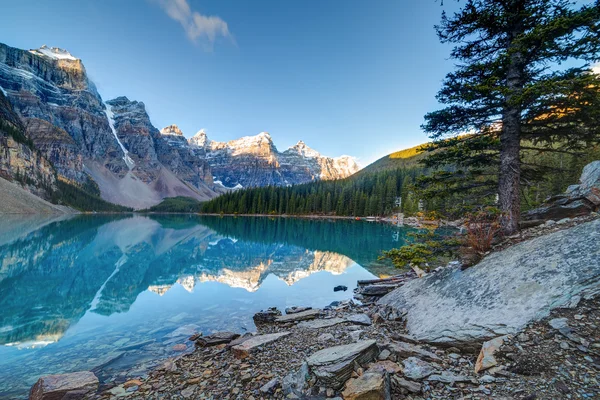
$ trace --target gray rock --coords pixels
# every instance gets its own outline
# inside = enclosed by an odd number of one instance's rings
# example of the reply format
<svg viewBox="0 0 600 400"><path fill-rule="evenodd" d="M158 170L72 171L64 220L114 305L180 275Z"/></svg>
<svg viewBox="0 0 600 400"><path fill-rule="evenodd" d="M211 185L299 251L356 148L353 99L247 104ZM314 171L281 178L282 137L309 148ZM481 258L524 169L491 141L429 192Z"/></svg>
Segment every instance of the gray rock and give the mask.
<svg viewBox="0 0 600 400"><path fill-rule="evenodd" d="M600 161L594 161L584 167L580 179L580 183L577 189L572 190L572 195L577 194L584 197L597 206L600 205Z"/></svg>
<svg viewBox="0 0 600 400"><path fill-rule="evenodd" d="M341 318L330 318L326 319L319 319L307 321L303 321L298 323L297 327L305 329L320 329L332 326L346 322L346 320Z"/></svg>
<svg viewBox="0 0 600 400"><path fill-rule="evenodd" d="M370 326L372 323L371 319L367 314L361 313L357 313L359 314L352 314L346 317L346 320L352 323L357 325Z"/></svg>
<svg viewBox="0 0 600 400"><path fill-rule="evenodd" d="M293 306L295 307L290 307L285 309L285 313L288 314L293 314L305 311L312 309L312 307L299 307Z"/></svg>
<svg viewBox="0 0 600 400"><path fill-rule="evenodd" d="M349 332L349 335L354 342L358 342L360 339L363 332L364 334L364 331L362 330L356 330Z"/></svg>
<svg viewBox="0 0 600 400"><path fill-rule="evenodd" d="M259 389L261 393L266 394L273 394L277 388L280 384L279 380L278 378L274 378L268 382Z"/></svg>
<svg viewBox="0 0 600 400"><path fill-rule="evenodd" d="M392 379L395 385L397 385L400 387L405 389L411 393L418 394L416 393L421 393L422 389L422 388L421 384L417 382L409 381L398 376L393 376Z"/></svg>
<svg viewBox="0 0 600 400"><path fill-rule="evenodd" d="M226 332L217 332L210 335L198 338L195 342L197 346L202 347L209 347L221 344L225 344L230 342L240 337L240 335L236 333L230 332L224 331Z"/></svg>
<svg viewBox="0 0 600 400"><path fill-rule="evenodd" d="M600 290L600 219L515 245L505 250L489 255L479 264L464 271L446 270L420 279L412 280L379 300L379 304L391 306L398 310L407 310L405 317L409 334L419 340L424 341L450 344L484 339L507 334L516 334L531 321L547 316L552 309L567 305L576 296L588 297Z"/></svg>
<svg viewBox="0 0 600 400"><path fill-rule="evenodd" d="M568 319L566 318L554 318L549 321L549 325L553 328L557 330L564 328L568 328Z"/></svg>
<svg viewBox="0 0 600 400"><path fill-rule="evenodd" d="M309 372L309 368L307 362L304 362L301 366L297 371L293 371L286 376L284 378L282 382L282 388L284 395L289 395L303 396L303 392L306 386L307 386L307 382L310 377Z"/></svg>
<svg viewBox="0 0 600 400"><path fill-rule="evenodd" d="M435 381L444 383L453 384L459 382L471 382L470 378L462 375L457 375L447 371L443 371L439 374L432 374L426 379L430 381Z"/></svg>
<svg viewBox="0 0 600 400"><path fill-rule="evenodd" d="M389 350L385 349L381 351L378 357L379 360L387 360L390 356L391 354Z"/></svg>
<svg viewBox="0 0 600 400"><path fill-rule="evenodd" d="M252 352L269 343L271 343L283 337L290 335L290 332L281 332L275 333L261 335L257 335L252 337L240 344L230 347L235 357L242 359L250 356Z"/></svg>
<svg viewBox="0 0 600 400"><path fill-rule="evenodd" d="M415 380L421 380L427 377L435 372L435 368L429 363L419 359L415 357L409 357L403 361L404 369L404 376L410 379Z"/></svg>
<svg viewBox="0 0 600 400"><path fill-rule="evenodd" d="M317 382L323 386L337 389L341 388L351 375L354 369L355 364L362 366L370 362L375 360L379 352L376 342L374 340L358 341L352 344L338 346L324 349L317 352L308 358L307 362L310 372L316 376Z"/></svg>
<svg viewBox="0 0 600 400"><path fill-rule="evenodd" d="M382 346L387 349L399 358L418 357L418 358L433 362L440 361L440 357L431 352L427 351L416 345L408 343L400 342L395 343L389 343Z"/></svg>
<svg viewBox="0 0 600 400"><path fill-rule="evenodd" d="M295 322L300 321L311 320L319 317L323 315L323 311L319 309L312 309L297 313L276 317L275 322L280 323Z"/></svg>
<svg viewBox="0 0 600 400"><path fill-rule="evenodd" d="M262 310L253 316L253 320L255 324L259 324L270 323L275 322L276 318L282 315L281 311L274 307L272 307L266 310Z"/></svg>
<svg viewBox="0 0 600 400"><path fill-rule="evenodd" d="M330 333L324 333L317 337L317 341L321 342L325 342L329 341L334 340L334 336Z"/></svg>
<svg viewBox="0 0 600 400"><path fill-rule="evenodd" d="M87 394L91 392L95 392L98 388L99 383L98 379L92 372L84 371L65 374L51 375L41 377L31 389L29 399L34 400L53 400L66 398L70 400L81 399Z"/></svg>

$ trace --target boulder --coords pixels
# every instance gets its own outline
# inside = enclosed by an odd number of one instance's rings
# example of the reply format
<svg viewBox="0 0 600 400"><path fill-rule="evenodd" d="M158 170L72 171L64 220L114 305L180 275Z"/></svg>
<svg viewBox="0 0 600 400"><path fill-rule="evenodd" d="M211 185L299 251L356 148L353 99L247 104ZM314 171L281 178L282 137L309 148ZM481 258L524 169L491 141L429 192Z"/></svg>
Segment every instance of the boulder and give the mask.
<svg viewBox="0 0 600 400"><path fill-rule="evenodd" d="M600 290L600 219L523 242L487 256L478 264L466 270L448 269L411 281L380 299L378 304L390 306L400 314L404 312L408 334L419 341L461 346L479 344L494 337L519 333L529 322L548 316L552 309L571 305L579 297L588 298Z"/></svg>
<svg viewBox="0 0 600 400"><path fill-rule="evenodd" d="M222 332L217 332L207 336L197 338L195 342L197 346L202 347L208 347L215 346L221 344L226 344L240 337L240 334L235 333L226 331Z"/></svg>
<svg viewBox="0 0 600 400"><path fill-rule="evenodd" d="M258 325L262 324L275 322L276 318L282 315L281 311L279 311L276 307L272 307L266 310L262 310L254 315L253 318L255 324Z"/></svg>
<svg viewBox="0 0 600 400"><path fill-rule="evenodd" d="M429 363L419 359L415 357L409 357L403 361L404 369L404 376L410 379L415 380L421 380L427 377L435 372L435 368Z"/></svg>
<svg viewBox="0 0 600 400"><path fill-rule="evenodd" d="M231 348L233 353L237 358L241 359L249 357L253 351L255 351L262 346L275 341L290 334L290 332L281 332L277 333L267 334L261 335L257 335L249 338L240 344L236 345Z"/></svg>
<svg viewBox="0 0 600 400"><path fill-rule="evenodd" d="M337 285L339 286L335 286L333 290L334 290L334 292L342 291L346 291L348 288L347 286L343 285Z"/></svg>
<svg viewBox="0 0 600 400"><path fill-rule="evenodd" d="M494 355L499 349L503 344L506 339L506 336L502 336L485 342L482 346L480 353L476 362L475 369L475 373L485 370L497 365L497 362Z"/></svg>
<svg viewBox="0 0 600 400"><path fill-rule="evenodd" d="M389 377L387 373L367 372L357 378L348 380L342 395L345 400L387 400L391 399L390 394L390 390Z"/></svg>
<svg viewBox="0 0 600 400"><path fill-rule="evenodd" d="M594 210L593 206L585 199L577 199L564 204L550 203L538 208L528 211L524 216L525 221L523 221L522 228L540 225L546 220L558 220L566 218L572 218L589 214ZM526 223L531 220L531 225Z"/></svg>
<svg viewBox="0 0 600 400"><path fill-rule="evenodd" d="M346 320L356 325L360 325L369 326L372 324L371 318L366 314L362 313L358 313L356 314L352 314L346 317Z"/></svg>
<svg viewBox="0 0 600 400"><path fill-rule="evenodd" d="M584 167L579 184L569 186L564 194L552 197L546 201L544 205L525 214L524 218L528 220L533 220L537 219L546 220L550 219L557 220L565 218L571 218L583 215L586 215L595 210L600 206L600 161L594 161Z"/></svg>
<svg viewBox="0 0 600 400"><path fill-rule="evenodd" d="M280 323L295 322L309 320L314 319L323 315L323 311L319 309L310 309L302 312L279 316L275 318L275 322Z"/></svg>
<svg viewBox="0 0 600 400"><path fill-rule="evenodd" d="M317 377L317 383L323 386L337 389L341 388L350 377L354 369L355 364L362 366L376 359L379 352L377 344L374 340L367 340L345 345L337 346L321 350L315 353L307 359L309 371Z"/></svg>
<svg viewBox="0 0 600 400"><path fill-rule="evenodd" d="M584 167L580 179L580 183L576 189L572 188L572 194L577 194L585 198L596 206L600 206L600 161L594 161Z"/></svg>
<svg viewBox="0 0 600 400"><path fill-rule="evenodd" d="M92 372L86 371L78 372L64 374L52 375L41 377L31 389L29 399L34 400L58 400L67 399L72 400L84 398L86 394L97 391L99 384L99 380Z"/></svg>

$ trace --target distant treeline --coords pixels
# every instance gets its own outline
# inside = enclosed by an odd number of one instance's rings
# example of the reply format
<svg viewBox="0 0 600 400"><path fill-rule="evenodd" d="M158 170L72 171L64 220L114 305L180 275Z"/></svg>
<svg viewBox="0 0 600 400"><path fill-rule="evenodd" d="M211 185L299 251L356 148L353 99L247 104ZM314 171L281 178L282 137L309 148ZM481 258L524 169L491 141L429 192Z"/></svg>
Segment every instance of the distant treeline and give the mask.
<svg viewBox="0 0 600 400"><path fill-rule="evenodd" d="M272 186L242 190L225 194L203 204L201 210L206 213L249 214L275 214L304 215L319 214L343 216L379 216L388 215L396 210L411 214L418 211L418 200L411 188L415 178L423 173L423 168L414 168L403 168L364 174L340 180L316 182L288 187L278 187ZM396 207L396 197L402 197L401 207Z"/></svg>

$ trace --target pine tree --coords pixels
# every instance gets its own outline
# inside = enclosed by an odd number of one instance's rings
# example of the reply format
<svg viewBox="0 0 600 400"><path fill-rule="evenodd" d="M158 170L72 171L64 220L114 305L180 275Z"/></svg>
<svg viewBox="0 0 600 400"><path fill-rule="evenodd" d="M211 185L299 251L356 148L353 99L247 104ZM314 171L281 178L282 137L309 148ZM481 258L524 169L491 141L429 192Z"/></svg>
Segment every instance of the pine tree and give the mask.
<svg viewBox="0 0 600 400"><path fill-rule="evenodd" d="M447 75L437 98L447 108L427 114L423 128L437 142L427 150L442 149L428 157L426 166L438 168L450 164L456 167L453 171L443 170L431 176L428 183L437 182L456 193L469 189L478 191L478 197L485 198L498 193L500 207L503 212L503 228L507 234L517 230L520 217L520 185L538 178L543 171L542 166L524 164L521 159L524 150L573 152L599 142L600 135L600 79L590 71L591 63L597 61L600 48L600 1L577 8L568 0L467 0L463 8L452 16L443 15L437 32L441 42L456 44L450 56L458 62L457 69ZM560 62L575 59L580 65L569 68L560 68Z"/></svg>

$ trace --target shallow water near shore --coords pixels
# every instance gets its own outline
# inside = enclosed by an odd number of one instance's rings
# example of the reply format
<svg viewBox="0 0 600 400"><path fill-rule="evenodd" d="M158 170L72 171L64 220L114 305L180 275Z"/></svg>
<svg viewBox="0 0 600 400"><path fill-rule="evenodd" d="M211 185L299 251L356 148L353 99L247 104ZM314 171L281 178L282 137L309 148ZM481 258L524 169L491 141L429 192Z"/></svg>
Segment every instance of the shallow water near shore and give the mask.
<svg viewBox="0 0 600 400"><path fill-rule="evenodd" d="M92 369L103 382L140 376L166 358L193 350L193 344L186 339L195 331L207 334L222 329L241 333L254 330L252 314L271 305L283 308L296 305L322 307L334 301L351 298L357 281L395 273L390 264L376 260L382 251L403 245L411 229L364 221L245 217L203 217L188 215L83 216L53 220L47 217L0 220L0 398L26 398L29 387L42 375ZM348 291L332 291L336 285L348 286Z"/></svg>

